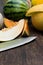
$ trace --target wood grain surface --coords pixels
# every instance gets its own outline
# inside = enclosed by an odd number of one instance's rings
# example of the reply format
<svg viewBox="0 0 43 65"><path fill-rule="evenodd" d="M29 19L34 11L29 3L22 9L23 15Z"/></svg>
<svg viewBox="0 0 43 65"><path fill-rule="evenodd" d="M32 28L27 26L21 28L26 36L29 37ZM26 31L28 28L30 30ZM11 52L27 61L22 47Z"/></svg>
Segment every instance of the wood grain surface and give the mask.
<svg viewBox="0 0 43 65"><path fill-rule="evenodd" d="M29 22L30 27L29 25L30 29L31 35L36 35L37 37L37 39L33 41L32 42L22 46L15 48L2 52L0 52L0 65L43 65L43 32L40 32L34 29L32 25L31 26ZM3 5L4 1L3 3L4 0L0 0L0 12L3 13L3 7L4 3Z"/></svg>

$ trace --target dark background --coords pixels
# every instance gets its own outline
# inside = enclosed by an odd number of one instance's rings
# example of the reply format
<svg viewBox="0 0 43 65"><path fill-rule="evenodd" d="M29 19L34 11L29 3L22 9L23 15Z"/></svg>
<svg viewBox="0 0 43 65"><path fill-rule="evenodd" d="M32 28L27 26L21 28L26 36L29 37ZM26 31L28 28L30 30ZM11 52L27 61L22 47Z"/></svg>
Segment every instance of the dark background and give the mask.
<svg viewBox="0 0 43 65"><path fill-rule="evenodd" d="M43 65L43 32L40 32L36 30L32 27L32 25L29 26L30 28L31 35L36 35L37 37L37 39L33 41L32 42L22 46L12 49L2 52L0 52L0 65ZM4 2L3 1L5 0L0 0L0 11L3 15L3 4Z"/></svg>

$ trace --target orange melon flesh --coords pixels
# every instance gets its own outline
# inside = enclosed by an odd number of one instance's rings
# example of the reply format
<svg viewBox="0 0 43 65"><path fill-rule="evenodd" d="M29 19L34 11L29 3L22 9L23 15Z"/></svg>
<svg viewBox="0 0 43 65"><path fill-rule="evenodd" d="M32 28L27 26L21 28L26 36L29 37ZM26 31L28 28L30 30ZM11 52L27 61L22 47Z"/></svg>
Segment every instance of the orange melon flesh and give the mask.
<svg viewBox="0 0 43 65"><path fill-rule="evenodd" d="M10 20L6 18L4 18L4 25L9 28L10 28L17 25L18 23L18 22Z"/></svg>

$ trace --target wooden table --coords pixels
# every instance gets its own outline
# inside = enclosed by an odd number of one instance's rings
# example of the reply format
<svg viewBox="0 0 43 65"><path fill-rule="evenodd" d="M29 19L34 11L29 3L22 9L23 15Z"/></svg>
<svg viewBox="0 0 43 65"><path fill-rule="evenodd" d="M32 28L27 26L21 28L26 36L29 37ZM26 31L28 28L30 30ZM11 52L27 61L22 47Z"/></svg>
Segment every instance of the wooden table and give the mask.
<svg viewBox="0 0 43 65"><path fill-rule="evenodd" d="M15 48L2 52L0 52L0 65L43 65L43 32L40 32L36 30L31 26L33 25L30 25L30 30L32 35L36 35L37 37L37 39L33 41L32 42L22 46ZM0 11L2 14L3 7L2 9L3 5L3 0L0 0Z"/></svg>

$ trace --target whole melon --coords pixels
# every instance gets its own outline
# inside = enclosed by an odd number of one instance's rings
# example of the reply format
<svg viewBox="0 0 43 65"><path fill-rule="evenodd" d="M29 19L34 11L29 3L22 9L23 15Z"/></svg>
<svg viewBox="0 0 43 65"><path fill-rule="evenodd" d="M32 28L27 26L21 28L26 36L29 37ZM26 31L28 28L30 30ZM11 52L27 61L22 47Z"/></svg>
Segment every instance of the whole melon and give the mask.
<svg viewBox="0 0 43 65"><path fill-rule="evenodd" d="M30 0L7 0L6 4L4 6L4 15L8 18L14 20L18 20L26 17L25 16L25 15L27 11L31 6Z"/></svg>
<svg viewBox="0 0 43 65"><path fill-rule="evenodd" d="M34 27L38 30L43 31L43 13L35 13L37 14L33 14L31 18L32 18L32 23Z"/></svg>

